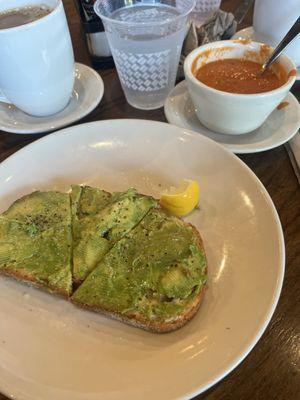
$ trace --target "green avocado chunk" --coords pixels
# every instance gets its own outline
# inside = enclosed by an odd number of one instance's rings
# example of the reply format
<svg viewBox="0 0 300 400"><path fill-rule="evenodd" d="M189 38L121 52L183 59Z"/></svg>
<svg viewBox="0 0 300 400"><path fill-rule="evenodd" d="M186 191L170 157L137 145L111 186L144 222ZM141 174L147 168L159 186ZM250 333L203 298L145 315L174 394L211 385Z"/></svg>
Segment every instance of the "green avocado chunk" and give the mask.
<svg viewBox="0 0 300 400"><path fill-rule="evenodd" d="M72 294L71 249L71 222L70 199L68 194L55 192L35 192L18 200L4 213L0 217L0 268L10 275L45 286L50 290L55 291L67 296Z"/></svg>
<svg viewBox="0 0 300 400"><path fill-rule="evenodd" d="M110 251L90 274L72 296L72 300L95 309L105 310L129 316L138 313L147 318L164 320L175 317L180 314L199 292L206 281L206 265L205 256L195 229L177 218L172 217L157 209L152 209L137 226L116 243Z"/></svg>
<svg viewBox="0 0 300 400"><path fill-rule="evenodd" d="M97 213L109 203L112 194L98 188L94 188L87 186L72 185L71 195L72 215L78 219L79 219L87 215L91 216Z"/></svg>
<svg viewBox="0 0 300 400"><path fill-rule="evenodd" d="M83 281L89 273L112 247L118 241L140 222L150 209L156 205L156 201L150 197L143 196L137 193L135 189L130 189L126 192L114 193L110 195L106 192L97 189L82 187L79 201L78 199L79 187L73 187L71 197L72 206L73 234L73 274L74 282L79 283Z"/></svg>

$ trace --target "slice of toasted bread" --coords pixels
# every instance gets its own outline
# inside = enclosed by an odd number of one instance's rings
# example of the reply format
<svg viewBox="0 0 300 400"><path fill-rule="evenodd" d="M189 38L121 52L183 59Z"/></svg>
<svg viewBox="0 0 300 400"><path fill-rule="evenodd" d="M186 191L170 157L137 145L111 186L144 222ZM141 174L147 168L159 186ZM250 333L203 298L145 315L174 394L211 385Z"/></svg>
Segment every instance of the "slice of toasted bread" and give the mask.
<svg viewBox="0 0 300 400"><path fill-rule="evenodd" d="M99 312L132 325L154 332L168 332L179 328L187 323L195 314L199 308L204 291L206 279L206 259L202 241L197 229L177 218L169 216L161 210L156 209L150 211L137 226L115 245L73 294L71 300L82 307Z"/></svg>
<svg viewBox="0 0 300 400"><path fill-rule="evenodd" d="M74 187L71 196L73 215L73 277L75 285L79 285L116 242L120 239L134 227L156 203L151 197L143 196L137 193L135 189L130 189L126 192L114 193L110 195L106 192L91 188L83 187L79 201L78 198L78 187ZM76 215L73 214L76 207ZM77 206L73 207L76 202Z"/></svg>
<svg viewBox="0 0 300 400"><path fill-rule="evenodd" d="M105 314L128 324L154 332L168 332L182 327L196 314L204 294L206 281L206 259L202 241L199 232L191 225L178 218L170 216L157 207L157 202L152 198L138 194L134 189L121 193L110 194L101 190L87 187L74 186L70 197L67 193L49 192L35 192L16 201L0 218L0 273L4 274L69 298L79 306ZM79 255L78 264L79 268L86 263L83 255L94 262L91 272L85 268L84 277L78 280L78 270L72 270L72 243ZM72 272L77 283L83 281L72 296ZM94 248L98 252L95 262ZM72 235L71 224L73 225L73 240ZM100 248L104 242L106 248Z"/></svg>
<svg viewBox="0 0 300 400"><path fill-rule="evenodd" d="M58 293L67 297L72 293L71 248L71 219L69 195L65 193L51 192L35 192L18 200L0 217L0 273L25 281Z"/></svg>

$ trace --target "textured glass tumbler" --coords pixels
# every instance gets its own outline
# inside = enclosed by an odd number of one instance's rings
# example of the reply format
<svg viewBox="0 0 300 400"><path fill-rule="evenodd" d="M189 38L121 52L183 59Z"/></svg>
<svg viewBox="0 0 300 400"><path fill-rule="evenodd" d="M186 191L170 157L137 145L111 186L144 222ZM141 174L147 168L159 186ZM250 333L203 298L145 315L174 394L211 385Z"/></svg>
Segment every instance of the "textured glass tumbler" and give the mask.
<svg viewBox="0 0 300 400"><path fill-rule="evenodd" d="M163 105L170 91L174 87L183 40L186 33L188 16L195 5L195 0L98 0L95 4L95 11L102 20L124 93L127 101L134 107L147 110L159 108Z"/></svg>
<svg viewBox="0 0 300 400"><path fill-rule="evenodd" d="M195 7L192 13L192 18L198 27L204 24L213 14L216 11L220 8L221 0L196 0L196 2Z"/></svg>

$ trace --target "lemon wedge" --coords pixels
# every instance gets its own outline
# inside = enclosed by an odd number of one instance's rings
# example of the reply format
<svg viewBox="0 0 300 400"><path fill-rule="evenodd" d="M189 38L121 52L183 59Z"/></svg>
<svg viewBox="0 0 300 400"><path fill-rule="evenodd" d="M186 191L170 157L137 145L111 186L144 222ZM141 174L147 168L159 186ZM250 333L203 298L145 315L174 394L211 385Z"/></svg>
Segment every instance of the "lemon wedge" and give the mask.
<svg viewBox="0 0 300 400"><path fill-rule="evenodd" d="M172 214L178 216L184 216L190 213L197 205L199 200L199 196L200 190L197 181L191 180L183 180L178 188L171 187L170 189L162 193L160 200L161 206Z"/></svg>

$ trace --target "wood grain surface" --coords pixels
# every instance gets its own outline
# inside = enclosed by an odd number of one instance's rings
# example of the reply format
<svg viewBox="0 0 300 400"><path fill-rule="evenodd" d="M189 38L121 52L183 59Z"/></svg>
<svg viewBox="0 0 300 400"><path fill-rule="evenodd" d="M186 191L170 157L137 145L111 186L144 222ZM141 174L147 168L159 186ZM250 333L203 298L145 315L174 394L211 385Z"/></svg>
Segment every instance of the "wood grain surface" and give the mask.
<svg viewBox="0 0 300 400"><path fill-rule="evenodd" d="M195 399L220 400L292 400L300 398L300 364L299 360L300 344L300 272L300 193L299 186L284 145L272 150L255 154L241 155L240 157L255 173L265 186L271 197L279 214L283 228L286 246L286 270L283 288L279 303L271 322L263 336L253 350L235 370L219 383ZM119 118L139 118L162 121L166 121L162 109L150 111L143 111L135 109L126 103L115 69L99 70L105 85L105 93L100 105L80 123L99 120ZM76 61L90 66L91 62L83 36L78 15L72 0L63 0L71 33ZM0 162L19 149L43 135L16 135L0 131ZM240 0L222 0L222 8L227 11L233 11ZM253 9L251 10L239 28L251 25ZM300 87L298 83L291 91L300 99ZM0 394L0 400L9 400L4 396Z"/></svg>

